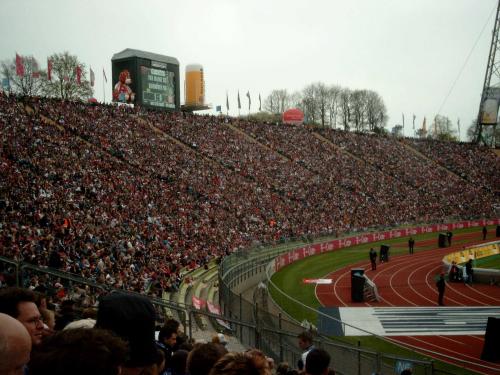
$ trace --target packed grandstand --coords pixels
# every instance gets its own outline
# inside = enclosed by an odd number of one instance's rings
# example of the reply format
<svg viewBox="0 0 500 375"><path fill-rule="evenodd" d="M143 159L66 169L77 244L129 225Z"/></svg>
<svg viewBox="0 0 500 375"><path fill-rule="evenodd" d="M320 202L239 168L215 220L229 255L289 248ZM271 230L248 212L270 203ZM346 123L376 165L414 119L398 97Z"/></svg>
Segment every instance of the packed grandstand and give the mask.
<svg viewBox="0 0 500 375"><path fill-rule="evenodd" d="M0 255L32 264L57 268L112 287L154 295L177 288L180 282L180 270L185 267L194 268L207 264L210 260L256 244L272 244L286 239L336 235L373 228L444 220L493 217L500 200L500 161L490 149L469 144L398 138L315 127L269 124L216 116L201 116L176 112L157 112L104 105L93 105L42 98L0 95L1 162L0 197Z"/></svg>
<svg viewBox="0 0 500 375"><path fill-rule="evenodd" d="M13 265L26 264L37 272L22 271L22 287L40 292L57 311L55 327L76 318L72 309L75 302L79 311L97 306L99 297L113 288L158 297L178 291L187 270L205 269L214 274L214 261L257 245L271 245L294 240L309 241L325 236L332 238L375 229L434 222L497 217L500 200L500 160L490 149L476 145L358 133L314 126L260 123L240 118L194 115L181 112L160 112L123 106L90 104L35 97L18 97L0 94L0 287L15 285L20 271ZM87 281L86 285L73 283L61 274L43 270L57 270ZM158 324L167 318L156 304ZM71 314L64 311L66 304L71 307ZM229 327L219 319L220 328ZM105 288L93 288L88 285L99 285Z"/></svg>

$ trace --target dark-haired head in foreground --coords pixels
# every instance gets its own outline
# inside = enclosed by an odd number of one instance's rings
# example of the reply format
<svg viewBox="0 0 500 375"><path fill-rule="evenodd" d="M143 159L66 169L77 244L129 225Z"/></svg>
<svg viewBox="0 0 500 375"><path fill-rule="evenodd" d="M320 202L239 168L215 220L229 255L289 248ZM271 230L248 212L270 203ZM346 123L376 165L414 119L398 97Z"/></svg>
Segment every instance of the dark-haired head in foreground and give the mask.
<svg viewBox="0 0 500 375"><path fill-rule="evenodd" d="M321 349L313 349L308 353L306 361L305 370L308 375L325 375L329 373L330 356L325 350Z"/></svg>
<svg viewBox="0 0 500 375"><path fill-rule="evenodd" d="M33 354L30 364L30 375L43 375L47 374L56 375L110 375L119 374L126 360L127 352L127 345L124 341L107 330L79 328L59 332L45 340Z"/></svg>

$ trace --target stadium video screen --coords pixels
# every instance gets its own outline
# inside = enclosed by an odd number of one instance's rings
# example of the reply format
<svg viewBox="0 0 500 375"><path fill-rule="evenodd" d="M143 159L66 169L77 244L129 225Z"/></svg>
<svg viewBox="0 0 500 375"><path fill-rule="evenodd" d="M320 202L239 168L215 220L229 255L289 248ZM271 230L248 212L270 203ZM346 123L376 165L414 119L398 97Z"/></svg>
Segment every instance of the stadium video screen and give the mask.
<svg viewBox="0 0 500 375"><path fill-rule="evenodd" d="M142 65L140 68L142 87L142 98L143 104L160 108L164 108L175 109L175 73L166 70L147 67Z"/></svg>

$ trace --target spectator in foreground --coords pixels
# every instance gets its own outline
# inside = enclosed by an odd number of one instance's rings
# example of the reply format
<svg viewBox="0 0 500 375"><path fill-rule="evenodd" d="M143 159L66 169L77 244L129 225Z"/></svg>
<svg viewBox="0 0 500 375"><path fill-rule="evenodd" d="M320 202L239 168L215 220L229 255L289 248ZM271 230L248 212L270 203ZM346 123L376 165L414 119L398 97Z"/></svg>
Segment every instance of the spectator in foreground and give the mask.
<svg viewBox="0 0 500 375"><path fill-rule="evenodd" d="M125 342L107 330L82 328L61 331L50 337L34 352L30 365L29 375L65 375L69 374L78 375L117 375L122 373L122 367L125 363L127 352L127 346Z"/></svg>
<svg viewBox="0 0 500 375"><path fill-rule="evenodd" d="M253 360L255 364L256 368L260 369L262 373L267 373L271 374L273 369L274 369L274 360L270 357L265 356L263 352L261 350L257 349L250 349L245 352L246 355L252 357Z"/></svg>
<svg viewBox="0 0 500 375"><path fill-rule="evenodd" d="M211 342L222 345L225 347L226 347L228 343L226 338L224 334L220 333L217 334L212 337L212 338Z"/></svg>
<svg viewBox="0 0 500 375"><path fill-rule="evenodd" d="M228 353L218 360L211 370L209 374L214 375L271 375L271 371L269 368L268 363L265 357L262 353L258 354L256 350L254 350L244 353Z"/></svg>
<svg viewBox="0 0 500 375"><path fill-rule="evenodd" d="M159 330L158 342L158 346L163 353L165 358L165 368L170 370L171 363L171 359L174 352L174 347L176 346L177 338L177 329L171 325L165 325Z"/></svg>
<svg viewBox="0 0 500 375"><path fill-rule="evenodd" d="M190 375L207 375L216 362L228 352L222 345L213 343L207 343L205 344L201 344L195 345L194 349L190 352L187 361L187 370Z"/></svg>
<svg viewBox="0 0 500 375"><path fill-rule="evenodd" d="M75 314L74 308L75 302L71 300L63 300L61 304L61 310L59 316L58 315L56 319L55 330L58 331L62 330L66 327L65 326L72 322L76 319Z"/></svg>
<svg viewBox="0 0 500 375"><path fill-rule="evenodd" d="M312 333L308 331L304 331L298 335L298 344L299 348L303 351L299 360L297 366L299 370L303 370L305 368L306 360L308 353L313 349L314 349Z"/></svg>
<svg viewBox="0 0 500 375"><path fill-rule="evenodd" d="M325 350L321 349L312 349L307 355L307 359L305 367L306 373L308 375L326 375L332 372L329 368L331 358L329 354Z"/></svg>
<svg viewBox="0 0 500 375"><path fill-rule="evenodd" d="M150 300L142 296L113 293L102 298L99 305L96 324L96 328L108 329L123 339L128 342L129 349L127 361L122 369L122 375L134 375L142 373L157 372L158 354L154 339L155 329L155 310Z"/></svg>
<svg viewBox="0 0 500 375"><path fill-rule="evenodd" d="M170 364L171 374L172 375L184 375L186 374L187 360L189 353L188 351L181 349L176 351L175 351L171 358Z"/></svg>
<svg viewBox="0 0 500 375"><path fill-rule="evenodd" d="M187 338L179 321L175 320L177 319L170 318L164 323L163 328L168 329L167 327L171 327L176 333L176 341L174 346L173 347L173 352L177 351L182 346L188 342ZM182 349L186 349L183 346Z"/></svg>
<svg viewBox="0 0 500 375"><path fill-rule="evenodd" d="M279 363L276 369L276 374L279 375L286 375L291 368L287 362L283 362Z"/></svg>
<svg viewBox="0 0 500 375"><path fill-rule="evenodd" d="M15 287L11 287L0 291L0 312L9 315L22 323L27 330L31 337L32 347L35 347L41 344L43 338L44 326L40 312L35 302L35 294L29 290Z"/></svg>
<svg viewBox="0 0 500 375"><path fill-rule="evenodd" d="M31 346L31 338L26 328L16 319L6 314L0 313L0 374L19 375L23 374L24 369L30 358Z"/></svg>

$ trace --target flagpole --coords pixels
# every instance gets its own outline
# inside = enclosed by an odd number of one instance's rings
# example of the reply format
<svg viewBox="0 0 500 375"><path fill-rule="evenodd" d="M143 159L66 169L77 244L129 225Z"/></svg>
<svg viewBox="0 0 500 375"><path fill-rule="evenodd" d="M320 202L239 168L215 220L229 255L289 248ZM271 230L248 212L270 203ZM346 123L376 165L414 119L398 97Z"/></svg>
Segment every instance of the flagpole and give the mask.
<svg viewBox="0 0 500 375"><path fill-rule="evenodd" d="M416 116L413 114L413 130L414 132L413 137L414 137L416 136L415 123Z"/></svg>
<svg viewBox="0 0 500 375"><path fill-rule="evenodd" d="M251 101L249 91L247 91L248 105L248 116L250 115L251 103Z"/></svg>
<svg viewBox="0 0 500 375"><path fill-rule="evenodd" d="M103 81L102 79L103 85L103 104L105 104L105 84L104 69L103 71Z"/></svg>
<svg viewBox="0 0 500 375"><path fill-rule="evenodd" d="M241 113L241 103L239 91L238 89L238 117L240 117Z"/></svg>

